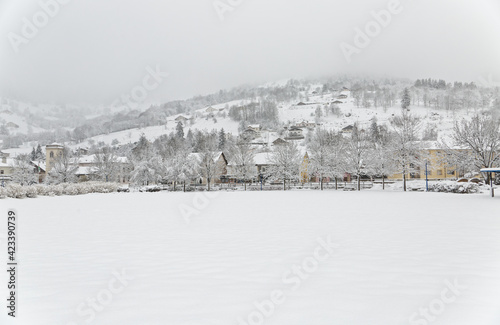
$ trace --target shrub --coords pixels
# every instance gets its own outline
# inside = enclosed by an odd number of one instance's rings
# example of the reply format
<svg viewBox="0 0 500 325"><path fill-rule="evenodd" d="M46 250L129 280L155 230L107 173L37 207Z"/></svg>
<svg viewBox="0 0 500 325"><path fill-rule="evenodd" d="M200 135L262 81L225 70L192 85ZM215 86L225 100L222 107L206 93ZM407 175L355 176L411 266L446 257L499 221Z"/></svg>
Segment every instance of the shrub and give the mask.
<svg viewBox="0 0 500 325"><path fill-rule="evenodd" d="M32 185L26 187L26 197L31 198L36 198L38 193L37 194L37 190L36 186Z"/></svg>
<svg viewBox="0 0 500 325"><path fill-rule="evenodd" d="M5 189L6 189L7 196L11 198L22 198L26 197L26 189L25 187L18 184L8 184Z"/></svg>
<svg viewBox="0 0 500 325"><path fill-rule="evenodd" d="M436 184L433 184L429 189L429 191L435 192L454 193L469 194L473 193L477 193L479 192L479 188L477 184L473 183L450 183L440 182Z"/></svg>
<svg viewBox="0 0 500 325"><path fill-rule="evenodd" d="M113 183L89 182L84 183L66 183L55 185L37 184L29 186L22 186L18 184L9 184L4 188L0 186L0 198L4 198L8 197L13 198L22 198L26 197L30 198L34 198L38 196L49 196L72 195L79 195L91 193L109 193L117 191L119 184Z"/></svg>

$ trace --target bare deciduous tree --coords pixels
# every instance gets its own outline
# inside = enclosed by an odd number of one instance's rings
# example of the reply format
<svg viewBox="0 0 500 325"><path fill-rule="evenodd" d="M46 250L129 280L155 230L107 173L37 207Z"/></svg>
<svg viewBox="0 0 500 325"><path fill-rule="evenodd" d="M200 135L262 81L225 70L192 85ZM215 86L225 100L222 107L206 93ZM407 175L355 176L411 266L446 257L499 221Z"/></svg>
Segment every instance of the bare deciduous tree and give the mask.
<svg viewBox="0 0 500 325"><path fill-rule="evenodd" d="M471 150L475 156L475 165L477 169L496 167L495 165L499 162L500 158L499 154L500 142L499 121L495 120L488 116L475 114L471 120L462 119L460 122L455 123L453 130L453 139L456 145Z"/></svg>
<svg viewBox="0 0 500 325"><path fill-rule="evenodd" d="M406 109L403 109L401 115L391 119L391 123L393 131L393 140L391 144L394 159L397 166L403 177L403 190L406 191L406 184L407 174L416 171L416 167L421 163L420 146L418 139L418 135L421 125L421 120L407 111Z"/></svg>
<svg viewBox="0 0 500 325"><path fill-rule="evenodd" d="M270 177L270 179L283 180L283 189L286 190L286 180L298 179L299 175L300 164L302 160L302 158L296 144L292 142L292 143L283 144L283 145L276 146L270 157L270 161L271 165L266 172L266 176Z"/></svg>

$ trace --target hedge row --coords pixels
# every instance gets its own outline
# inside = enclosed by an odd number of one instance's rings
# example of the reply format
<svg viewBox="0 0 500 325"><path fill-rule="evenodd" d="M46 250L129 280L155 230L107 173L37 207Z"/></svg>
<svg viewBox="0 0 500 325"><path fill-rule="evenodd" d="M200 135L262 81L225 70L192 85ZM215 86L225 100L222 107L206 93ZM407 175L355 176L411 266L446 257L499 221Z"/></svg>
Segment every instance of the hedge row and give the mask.
<svg viewBox="0 0 500 325"><path fill-rule="evenodd" d="M478 193L479 191L479 187L477 184L473 183L446 183L442 182L444 183L439 183L432 185L429 189L429 191L435 192L456 193L469 194L474 193Z"/></svg>
<svg viewBox="0 0 500 325"><path fill-rule="evenodd" d="M0 198L34 198L38 196L50 196L73 195L79 195L93 193L107 193L116 192L120 184L113 183L95 182L86 182L84 183L66 183L55 185L49 185L39 184L27 186L23 186L16 184L8 184L4 187L0 187Z"/></svg>

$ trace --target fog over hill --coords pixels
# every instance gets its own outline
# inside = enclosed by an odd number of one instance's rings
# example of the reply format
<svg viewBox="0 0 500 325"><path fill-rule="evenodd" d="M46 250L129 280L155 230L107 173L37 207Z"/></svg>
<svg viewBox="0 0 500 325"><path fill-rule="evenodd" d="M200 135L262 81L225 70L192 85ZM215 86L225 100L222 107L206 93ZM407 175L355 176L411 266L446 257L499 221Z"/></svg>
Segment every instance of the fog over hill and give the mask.
<svg viewBox="0 0 500 325"><path fill-rule="evenodd" d="M34 0L21 1L5 0L0 2L0 96L30 102L67 104L80 103L107 105L131 94L135 87L141 87L146 77L150 89L146 94L136 93L141 102L157 104L214 92L247 83L255 85L285 78L313 78L345 73L418 79L431 77L453 81L500 81L498 29L500 31L500 4L494 0L477 0L473 5L463 1L445 0L441 1L419 0L302 1L298 0L280 1L231 1L223 0L197 1L149 0L140 2L117 0L102 1Z"/></svg>

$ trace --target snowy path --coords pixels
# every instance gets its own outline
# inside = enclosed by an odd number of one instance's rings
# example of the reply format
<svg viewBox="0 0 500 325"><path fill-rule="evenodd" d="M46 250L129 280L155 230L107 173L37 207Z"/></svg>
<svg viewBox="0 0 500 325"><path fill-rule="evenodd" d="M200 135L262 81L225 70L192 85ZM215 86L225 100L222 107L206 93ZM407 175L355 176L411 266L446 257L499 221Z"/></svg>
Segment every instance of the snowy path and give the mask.
<svg viewBox="0 0 500 325"><path fill-rule="evenodd" d="M430 193L304 191L300 192L274 192L222 193L206 202L193 202L194 193L131 193L11 200L1 200L0 248L6 261L6 208L16 208L20 216L19 256L20 266L19 317L14 322L7 318L7 308L2 308L0 324L46 325L113 324L208 324L245 324L322 325L373 325L412 324L409 319L413 315L414 324L434 324L465 325L500 324L500 198L491 199L486 195L461 195ZM207 203L187 224L179 209L195 208ZM329 254L318 242L329 240L339 245ZM3 271L0 277L1 296L6 297L7 273ZM271 302L274 290L280 292L280 305ZM445 281L459 283L458 292L449 289ZM255 304L269 303L261 312ZM421 314L420 308L427 310L427 317ZM303 264L300 275L295 267Z"/></svg>

